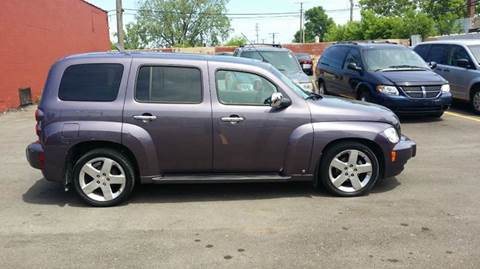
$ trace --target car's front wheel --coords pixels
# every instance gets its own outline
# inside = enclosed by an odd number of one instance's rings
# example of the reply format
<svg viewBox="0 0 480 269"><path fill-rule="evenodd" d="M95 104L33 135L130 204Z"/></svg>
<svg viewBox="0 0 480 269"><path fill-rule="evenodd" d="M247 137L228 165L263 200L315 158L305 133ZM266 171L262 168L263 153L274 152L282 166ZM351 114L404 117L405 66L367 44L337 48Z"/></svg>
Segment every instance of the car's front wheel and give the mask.
<svg viewBox="0 0 480 269"><path fill-rule="evenodd" d="M77 194L86 202L91 205L101 207L117 205L126 200L131 193L133 189L135 181L134 176L134 171L130 160L118 151L109 149L96 149L86 153L78 159L74 166L74 184Z"/></svg>
<svg viewBox="0 0 480 269"><path fill-rule="evenodd" d="M366 194L374 185L378 179L380 174L379 163L377 156L370 148L363 144L356 142L344 142L331 146L323 156L319 172L319 180L328 192L340 196L357 196Z"/></svg>
<svg viewBox="0 0 480 269"><path fill-rule="evenodd" d="M323 80L318 80L318 90L319 94L328 94L327 91L325 84Z"/></svg>
<svg viewBox="0 0 480 269"><path fill-rule="evenodd" d="M473 110L476 114L480 114L480 90L477 90L477 91L473 93L471 99L471 103Z"/></svg>

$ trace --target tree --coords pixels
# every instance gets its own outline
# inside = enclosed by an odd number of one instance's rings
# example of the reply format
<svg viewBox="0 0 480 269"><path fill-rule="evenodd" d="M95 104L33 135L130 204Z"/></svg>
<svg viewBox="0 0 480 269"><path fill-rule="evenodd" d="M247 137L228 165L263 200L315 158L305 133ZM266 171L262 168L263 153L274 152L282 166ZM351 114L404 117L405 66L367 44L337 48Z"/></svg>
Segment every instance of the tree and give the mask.
<svg viewBox="0 0 480 269"><path fill-rule="evenodd" d="M304 26L305 36L305 42L312 42L315 40L315 36L319 36L321 42L322 40L323 42L325 34L328 30L334 23L333 19L328 16L325 11L321 6L317 6L310 9L305 12L305 22ZM294 38L294 42L302 42L301 31L296 31Z"/></svg>
<svg viewBox="0 0 480 269"><path fill-rule="evenodd" d="M225 44L227 46L241 46L247 44L248 42L245 38L236 36L228 40Z"/></svg>
<svg viewBox="0 0 480 269"><path fill-rule="evenodd" d="M397 16L402 14L409 10L416 10L419 0L359 0L359 4L362 10L368 10L372 11L376 14L382 16Z"/></svg>
<svg viewBox="0 0 480 269"><path fill-rule="evenodd" d="M129 46L140 47L152 47L195 46L216 45L227 38L230 30L230 20L225 16L227 0L141 0L139 4L139 11L136 17L136 23L127 25L127 34L126 42Z"/></svg>

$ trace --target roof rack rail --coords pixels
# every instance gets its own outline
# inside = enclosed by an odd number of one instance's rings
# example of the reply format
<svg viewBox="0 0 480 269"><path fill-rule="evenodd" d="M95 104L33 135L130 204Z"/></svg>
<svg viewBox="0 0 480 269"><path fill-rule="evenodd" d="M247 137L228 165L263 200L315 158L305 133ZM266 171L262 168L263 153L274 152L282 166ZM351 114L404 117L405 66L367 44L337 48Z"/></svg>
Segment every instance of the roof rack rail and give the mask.
<svg viewBox="0 0 480 269"><path fill-rule="evenodd" d="M381 41L375 40L370 40L369 43L380 44L398 44L397 42L393 42L388 40Z"/></svg>
<svg viewBox="0 0 480 269"><path fill-rule="evenodd" d="M358 45L358 42L352 41L339 41L334 44L347 44Z"/></svg>
<svg viewBox="0 0 480 269"><path fill-rule="evenodd" d="M254 43L256 44L252 44L240 45L240 47L269 47L282 48L281 44L277 44L261 43Z"/></svg>

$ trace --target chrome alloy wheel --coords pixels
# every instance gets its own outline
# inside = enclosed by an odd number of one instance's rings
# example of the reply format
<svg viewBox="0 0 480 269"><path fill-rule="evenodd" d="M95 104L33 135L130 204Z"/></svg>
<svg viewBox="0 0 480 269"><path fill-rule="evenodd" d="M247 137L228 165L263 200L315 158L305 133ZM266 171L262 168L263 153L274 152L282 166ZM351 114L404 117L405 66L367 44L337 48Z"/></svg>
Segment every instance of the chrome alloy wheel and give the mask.
<svg viewBox="0 0 480 269"><path fill-rule="evenodd" d="M336 155L332 160L329 166L329 179L334 186L341 191L349 193L359 191L367 185L371 179L373 170L372 163L369 157L361 151L352 149L343 151Z"/></svg>
<svg viewBox="0 0 480 269"><path fill-rule="evenodd" d="M124 191L126 183L126 178L124 170L117 162L109 158L103 157L95 158L85 163L80 171L79 180L80 187L84 194L94 201L103 202L112 200L116 198Z"/></svg>
<svg viewBox="0 0 480 269"><path fill-rule="evenodd" d="M480 112L480 91L478 91L474 94L472 102L473 106L473 107L476 111Z"/></svg>

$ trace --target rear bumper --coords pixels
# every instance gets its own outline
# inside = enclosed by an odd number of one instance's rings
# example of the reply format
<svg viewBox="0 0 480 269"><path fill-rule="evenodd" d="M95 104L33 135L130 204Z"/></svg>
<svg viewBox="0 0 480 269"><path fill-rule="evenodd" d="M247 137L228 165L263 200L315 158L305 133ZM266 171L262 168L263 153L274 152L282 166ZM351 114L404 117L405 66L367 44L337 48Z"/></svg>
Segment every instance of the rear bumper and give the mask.
<svg viewBox="0 0 480 269"><path fill-rule="evenodd" d="M397 157L395 161L392 161L390 153L387 159L386 164L384 176L387 178L392 177L399 174L403 171L404 167L408 160L416 156L416 149L417 151L416 143L405 136L402 136L400 142L396 144L392 151L396 152Z"/></svg>
<svg viewBox="0 0 480 269"><path fill-rule="evenodd" d="M32 167L38 169L43 169L45 164L45 156L43 148L41 144L37 141L27 146L26 151L26 156L27 160Z"/></svg>
<svg viewBox="0 0 480 269"><path fill-rule="evenodd" d="M443 93L440 97L433 99L416 99L408 98L404 96L398 96L384 97L380 100L379 104L387 107L397 114L402 115L420 115L437 114L449 109L452 102L452 97L450 93Z"/></svg>

